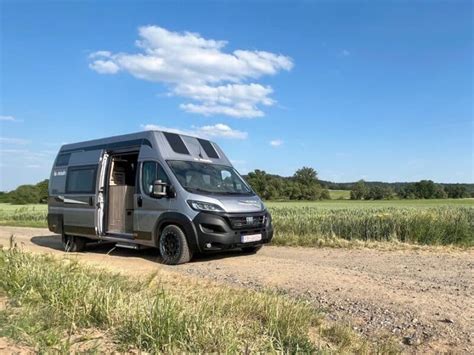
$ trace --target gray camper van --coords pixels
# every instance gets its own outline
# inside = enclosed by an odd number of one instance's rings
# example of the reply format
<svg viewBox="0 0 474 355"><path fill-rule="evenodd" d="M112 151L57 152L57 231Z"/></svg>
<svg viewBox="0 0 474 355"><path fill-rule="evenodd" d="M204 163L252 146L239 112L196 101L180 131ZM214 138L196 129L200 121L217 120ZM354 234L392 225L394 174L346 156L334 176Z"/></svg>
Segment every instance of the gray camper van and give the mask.
<svg viewBox="0 0 474 355"><path fill-rule="evenodd" d="M185 263L191 259L193 254L239 248L247 252L256 252L263 244L271 241L273 234L271 217L260 199L237 172L218 145L207 140L168 132L147 131L138 133L89 141L62 146L56 158L49 181L48 224L50 231L61 234L65 251L82 251L89 240L115 242L117 246L136 249L143 246L159 248L164 263L171 264Z"/></svg>

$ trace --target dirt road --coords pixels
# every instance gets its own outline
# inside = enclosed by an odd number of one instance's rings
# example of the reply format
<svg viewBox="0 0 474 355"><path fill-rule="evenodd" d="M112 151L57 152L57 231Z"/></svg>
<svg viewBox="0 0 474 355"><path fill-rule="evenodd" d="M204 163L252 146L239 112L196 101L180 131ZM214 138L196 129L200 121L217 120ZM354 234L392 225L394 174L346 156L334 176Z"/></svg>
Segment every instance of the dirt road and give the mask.
<svg viewBox="0 0 474 355"><path fill-rule="evenodd" d="M384 251L369 249L329 249L274 247L266 246L257 255L244 255L238 252L225 253L209 257L200 257L188 264L173 267L160 264L155 250L140 251L117 249L110 252L112 245L101 245L76 255L80 260L129 274L147 273L154 271L183 273L195 277L212 279L218 282L256 289L269 288L307 299L326 311L328 320L347 320L358 331L373 340L377 337L392 334L405 344L405 350L434 351L474 352L474 250L450 252L405 250L401 251ZM0 227L0 245L7 246L12 233L18 245L29 251L63 254L59 238L45 229L30 228Z"/></svg>

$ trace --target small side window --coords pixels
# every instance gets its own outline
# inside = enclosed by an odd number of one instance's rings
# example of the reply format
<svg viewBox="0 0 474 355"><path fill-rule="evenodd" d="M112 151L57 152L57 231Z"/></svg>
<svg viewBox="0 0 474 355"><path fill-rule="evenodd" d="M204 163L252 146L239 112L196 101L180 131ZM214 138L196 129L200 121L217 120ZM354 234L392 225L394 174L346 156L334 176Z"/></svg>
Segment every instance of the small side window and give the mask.
<svg viewBox="0 0 474 355"><path fill-rule="evenodd" d="M95 193L96 171L96 166L81 166L79 167L70 167L67 172L66 193L72 193L91 194Z"/></svg>
<svg viewBox="0 0 474 355"><path fill-rule="evenodd" d="M153 184L155 180L160 180L165 183L169 184L169 179L161 165L156 162L151 161L147 161L142 164L142 186L143 192L147 195L151 194L153 188Z"/></svg>
<svg viewBox="0 0 474 355"><path fill-rule="evenodd" d="M56 167L63 166L67 166L69 163L70 158L71 154L69 153L65 154L59 154L57 157L55 165Z"/></svg>

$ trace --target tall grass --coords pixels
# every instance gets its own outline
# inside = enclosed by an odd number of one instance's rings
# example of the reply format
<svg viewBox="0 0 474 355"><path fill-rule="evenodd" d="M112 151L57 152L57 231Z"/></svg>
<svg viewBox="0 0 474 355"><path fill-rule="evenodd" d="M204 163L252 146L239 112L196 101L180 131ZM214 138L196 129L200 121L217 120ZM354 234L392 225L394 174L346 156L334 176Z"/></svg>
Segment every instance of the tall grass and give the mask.
<svg viewBox="0 0 474 355"><path fill-rule="evenodd" d="M275 232L274 244L283 245L300 245L305 246L318 245L325 241L337 238L341 238L350 241L356 240L365 241L396 241L408 243L427 245L447 245L474 246L474 208L468 207L444 207L417 209L413 208L384 208L362 209L322 209L304 206L288 208L283 206L271 208Z"/></svg>
<svg viewBox="0 0 474 355"><path fill-rule="evenodd" d="M0 293L8 296L10 306L0 313L0 334L35 345L40 351L54 348L68 350L68 342L72 335L88 329L95 329L112 338L119 350L135 349L152 352L237 352L256 351L309 352L317 350L309 335L311 329L320 326L321 319L317 311L307 303L271 293L246 290L193 282L188 279L160 278L153 275L143 280L135 280L100 270L94 270L78 263L67 259L59 261L48 256L27 254L14 249L0 251Z"/></svg>
<svg viewBox="0 0 474 355"><path fill-rule="evenodd" d="M0 225L26 226L35 227L47 227L47 209L43 206L28 206L18 207L14 209L10 208L5 208L4 203L0 208Z"/></svg>
<svg viewBox="0 0 474 355"><path fill-rule="evenodd" d="M350 241L396 241L406 243L425 245L453 245L466 247L474 246L474 204L472 199L457 200L375 201L330 201L318 203L310 202L268 203L273 219L275 230L274 243L278 245L290 245L313 246L330 244L339 239ZM6 225L46 227L47 212L45 206L6 208L4 204L0 204L0 225Z"/></svg>

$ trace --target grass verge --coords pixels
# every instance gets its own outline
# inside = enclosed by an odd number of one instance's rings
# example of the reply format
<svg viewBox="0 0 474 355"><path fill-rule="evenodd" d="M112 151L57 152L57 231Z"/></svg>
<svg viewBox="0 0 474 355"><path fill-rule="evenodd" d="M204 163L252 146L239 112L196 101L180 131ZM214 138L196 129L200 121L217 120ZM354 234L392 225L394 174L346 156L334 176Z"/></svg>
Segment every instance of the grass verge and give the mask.
<svg viewBox="0 0 474 355"><path fill-rule="evenodd" d="M6 295L7 305L0 313L0 335L34 346L39 351L57 350L62 351L80 350L123 351L134 349L151 352L246 352L253 351L276 352L315 352L327 349L355 352L369 349L368 343L364 342L347 327L334 329L334 325L325 327L321 314L308 303L275 293L238 289L176 277L151 275L145 279L138 280L101 270L94 269L69 259L56 259L50 256L25 253L14 248L0 251L0 294ZM101 334L100 339L109 339L105 348L95 343L92 348L84 348L77 344L90 337L90 334ZM313 334L319 334L318 341L314 338Z"/></svg>

